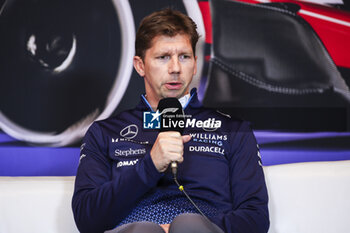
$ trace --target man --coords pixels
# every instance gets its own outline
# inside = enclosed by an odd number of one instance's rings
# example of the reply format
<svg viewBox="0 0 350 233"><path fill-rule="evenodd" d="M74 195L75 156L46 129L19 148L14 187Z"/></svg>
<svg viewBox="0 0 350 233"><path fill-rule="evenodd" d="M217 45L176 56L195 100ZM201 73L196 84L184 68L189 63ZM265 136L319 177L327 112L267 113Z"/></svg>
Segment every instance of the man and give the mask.
<svg viewBox="0 0 350 233"><path fill-rule="evenodd" d="M166 9L152 14L143 19L136 35L136 55L134 59L134 68L144 78L146 95L142 95L139 105L135 108L103 121L95 122L87 132L81 150L81 157L75 184L75 190L72 203L75 220L80 231L97 233L115 229L111 232L141 233L154 232L186 233L195 232L207 233L212 232L267 232L269 225L267 202L267 192L262 169L260 163L256 141L248 124L244 121L234 120L215 111L203 108L199 102L195 90L189 91L189 85L196 72L195 46L198 39L195 23L188 17L177 11ZM143 129L144 113L155 111L160 100L168 97L178 98L183 107L184 115L190 116L189 127L184 129L183 136L173 131L165 132ZM177 187L168 168L173 161L179 163L177 178L206 217L199 215L197 210ZM215 127L203 124L207 121L215 122Z"/></svg>

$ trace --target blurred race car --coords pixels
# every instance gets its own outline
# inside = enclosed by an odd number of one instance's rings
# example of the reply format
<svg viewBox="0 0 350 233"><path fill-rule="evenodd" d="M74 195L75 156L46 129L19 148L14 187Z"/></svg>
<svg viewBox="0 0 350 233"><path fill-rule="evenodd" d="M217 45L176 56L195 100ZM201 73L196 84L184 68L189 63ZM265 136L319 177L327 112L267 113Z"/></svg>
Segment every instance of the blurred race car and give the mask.
<svg viewBox="0 0 350 233"><path fill-rule="evenodd" d="M203 102L206 106L213 107L220 106L221 110L251 120L257 129L273 129L299 131L340 131L349 130L350 116L350 94L349 90L350 78L349 74L350 66L350 13L334 7L298 1L262 1L242 0L236 1L219 0L200 3L205 20L207 35L206 41L210 48L208 79L203 81L205 88L203 95Z"/></svg>

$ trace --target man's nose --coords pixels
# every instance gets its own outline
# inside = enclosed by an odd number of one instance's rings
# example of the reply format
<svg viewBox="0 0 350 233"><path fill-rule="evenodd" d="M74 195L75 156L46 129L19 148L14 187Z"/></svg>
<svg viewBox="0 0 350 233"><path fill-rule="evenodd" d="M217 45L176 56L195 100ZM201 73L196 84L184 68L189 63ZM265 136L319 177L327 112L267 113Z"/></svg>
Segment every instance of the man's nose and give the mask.
<svg viewBox="0 0 350 233"><path fill-rule="evenodd" d="M170 62L169 65L169 73L180 73L181 69L181 66L178 58L177 57L173 57Z"/></svg>

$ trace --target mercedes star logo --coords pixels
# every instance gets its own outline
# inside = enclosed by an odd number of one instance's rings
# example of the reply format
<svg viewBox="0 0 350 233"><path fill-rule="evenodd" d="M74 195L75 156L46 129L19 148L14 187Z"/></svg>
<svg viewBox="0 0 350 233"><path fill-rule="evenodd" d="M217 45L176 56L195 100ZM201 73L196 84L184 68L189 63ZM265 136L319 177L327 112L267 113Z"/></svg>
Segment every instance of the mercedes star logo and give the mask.
<svg viewBox="0 0 350 233"><path fill-rule="evenodd" d="M138 133L138 129L137 125L133 124L131 125L130 125L121 130L120 135L125 138L130 139L135 138Z"/></svg>

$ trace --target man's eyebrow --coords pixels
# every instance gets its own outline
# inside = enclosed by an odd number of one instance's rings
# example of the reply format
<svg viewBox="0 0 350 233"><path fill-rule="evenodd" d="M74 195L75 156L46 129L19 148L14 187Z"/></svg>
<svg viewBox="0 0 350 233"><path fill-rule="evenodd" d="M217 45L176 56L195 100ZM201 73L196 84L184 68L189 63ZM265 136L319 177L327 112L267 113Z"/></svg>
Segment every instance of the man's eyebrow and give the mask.
<svg viewBox="0 0 350 233"><path fill-rule="evenodd" d="M159 55L170 55L173 53L168 50L162 50L164 51L159 51L154 54Z"/></svg>
<svg viewBox="0 0 350 233"><path fill-rule="evenodd" d="M158 55L171 55L176 53L176 52L180 54L193 54L192 50L186 49L179 49L175 52L174 50L164 49L166 50L161 50L156 52L155 54Z"/></svg>

